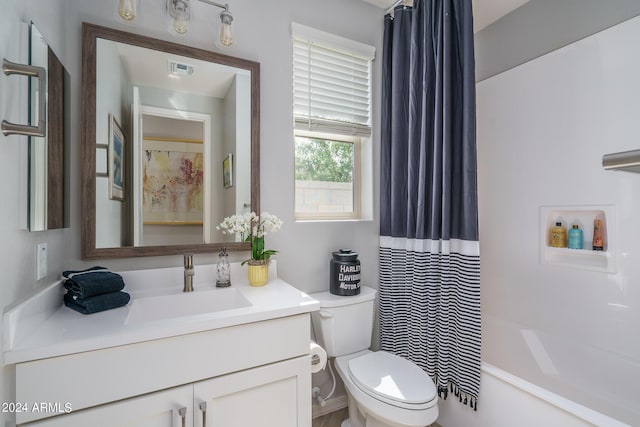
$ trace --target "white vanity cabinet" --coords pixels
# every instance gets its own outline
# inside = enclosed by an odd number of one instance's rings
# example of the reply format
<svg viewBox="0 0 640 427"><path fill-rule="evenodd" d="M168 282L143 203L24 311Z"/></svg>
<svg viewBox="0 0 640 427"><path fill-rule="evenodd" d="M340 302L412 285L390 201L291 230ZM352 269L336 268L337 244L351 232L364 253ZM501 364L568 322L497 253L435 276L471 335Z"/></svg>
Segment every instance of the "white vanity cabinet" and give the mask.
<svg viewBox="0 0 640 427"><path fill-rule="evenodd" d="M104 427L125 426L148 427L181 427L183 415L179 412L184 409L185 427L192 427L193 413L193 385L188 385L137 397L130 398L116 403L107 404L84 410L54 417L21 425L33 427L68 427L81 426Z"/></svg>
<svg viewBox="0 0 640 427"><path fill-rule="evenodd" d="M237 427L260 426L286 427L311 426L311 413L306 410L307 402L311 401L311 394L300 395L301 390L311 390L310 362L308 356L265 366L201 382L194 385L195 427ZM298 401L305 398L304 402Z"/></svg>
<svg viewBox="0 0 640 427"><path fill-rule="evenodd" d="M311 380L309 352L309 313L291 316L92 351L48 358L16 364L16 399L22 402L58 402L62 407L68 403L73 410L67 414L27 412L16 414L18 425L55 427L118 426L225 427L309 427L311 423ZM183 417L180 412L183 407L186 411Z"/></svg>
<svg viewBox="0 0 640 427"><path fill-rule="evenodd" d="M306 356L247 370L187 385L124 400L23 425L33 427L82 427L86 426L101 427L127 426L146 427L236 427L259 426L288 427L310 426L310 415L301 409L299 390L310 390L309 360Z"/></svg>

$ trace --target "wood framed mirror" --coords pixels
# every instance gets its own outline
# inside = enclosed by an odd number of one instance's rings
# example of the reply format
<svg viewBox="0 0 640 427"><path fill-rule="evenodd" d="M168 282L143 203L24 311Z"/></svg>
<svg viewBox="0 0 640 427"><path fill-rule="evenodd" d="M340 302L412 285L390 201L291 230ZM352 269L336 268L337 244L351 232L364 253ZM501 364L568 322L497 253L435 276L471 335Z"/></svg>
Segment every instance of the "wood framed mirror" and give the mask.
<svg viewBox="0 0 640 427"><path fill-rule="evenodd" d="M259 81L260 63L86 23L83 23L81 165L81 254L83 259L119 258L213 252L225 247L229 250L250 250L249 243L243 242L241 236L224 235L215 228L226 216L259 211L260 200L259 165Z"/></svg>

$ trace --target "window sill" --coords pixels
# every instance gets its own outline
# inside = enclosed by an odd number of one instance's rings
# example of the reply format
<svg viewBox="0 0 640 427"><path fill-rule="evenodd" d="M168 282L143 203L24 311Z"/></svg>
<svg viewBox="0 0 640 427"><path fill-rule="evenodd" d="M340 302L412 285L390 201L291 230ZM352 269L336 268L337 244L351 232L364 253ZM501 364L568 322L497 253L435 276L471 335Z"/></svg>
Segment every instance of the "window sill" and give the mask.
<svg viewBox="0 0 640 427"><path fill-rule="evenodd" d="M373 222L373 218L301 218L293 220L297 223L327 223L348 222Z"/></svg>

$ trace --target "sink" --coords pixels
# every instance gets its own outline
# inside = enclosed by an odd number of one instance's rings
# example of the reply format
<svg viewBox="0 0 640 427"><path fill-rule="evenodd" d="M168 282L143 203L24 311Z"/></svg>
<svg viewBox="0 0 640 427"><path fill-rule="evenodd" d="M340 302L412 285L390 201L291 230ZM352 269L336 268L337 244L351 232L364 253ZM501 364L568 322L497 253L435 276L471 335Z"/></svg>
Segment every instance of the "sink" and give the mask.
<svg viewBox="0 0 640 427"><path fill-rule="evenodd" d="M209 313L218 312L251 306L252 305L236 288L227 288L203 291L139 298L133 300L126 322L128 324L143 323L155 321Z"/></svg>

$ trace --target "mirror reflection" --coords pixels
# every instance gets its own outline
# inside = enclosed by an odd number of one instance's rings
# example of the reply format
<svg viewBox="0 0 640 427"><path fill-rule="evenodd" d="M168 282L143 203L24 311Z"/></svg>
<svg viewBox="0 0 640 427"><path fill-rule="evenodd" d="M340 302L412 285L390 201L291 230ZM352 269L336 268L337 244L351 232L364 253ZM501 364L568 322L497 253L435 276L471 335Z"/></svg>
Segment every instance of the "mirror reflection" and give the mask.
<svg viewBox="0 0 640 427"><path fill-rule="evenodd" d="M108 40L97 39L96 133L98 150L108 150L101 157L107 161L106 172L96 183L96 247L140 246L151 245L211 243L223 238L215 228L226 216L251 211L250 167L251 91L250 71L242 69ZM122 131L122 142L118 136L118 126Z"/></svg>
<svg viewBox="0 0 640 427"><path fill-rule="evenodd" d="M69 128L67 121L69 117L68 107L69 93L69 75L63 65L36 26L32 22L29 26L29 64L45 68L47 77L45 98L47 115L46 119L47 125L45 137L29 136L29 170L28 226L29 231L40 231L68 227L68 183L65 173L65 159L68 137L67 132ZM29 120L31 125L37 125L39 119L40 85L37 78L31 77L29 81Z"/></svg>
<svg viewBox="0 0 640 427"><path fill-rule="evenodd" d="M82 234L84 258L139 256L211 251L226 245L230 250L247 250L247 244L220 233L215 227L227 216L259 210L258 152L259 148L259 64L254 62L84 23L83 67L84 133L83 158L83 215Z"/></svg>

